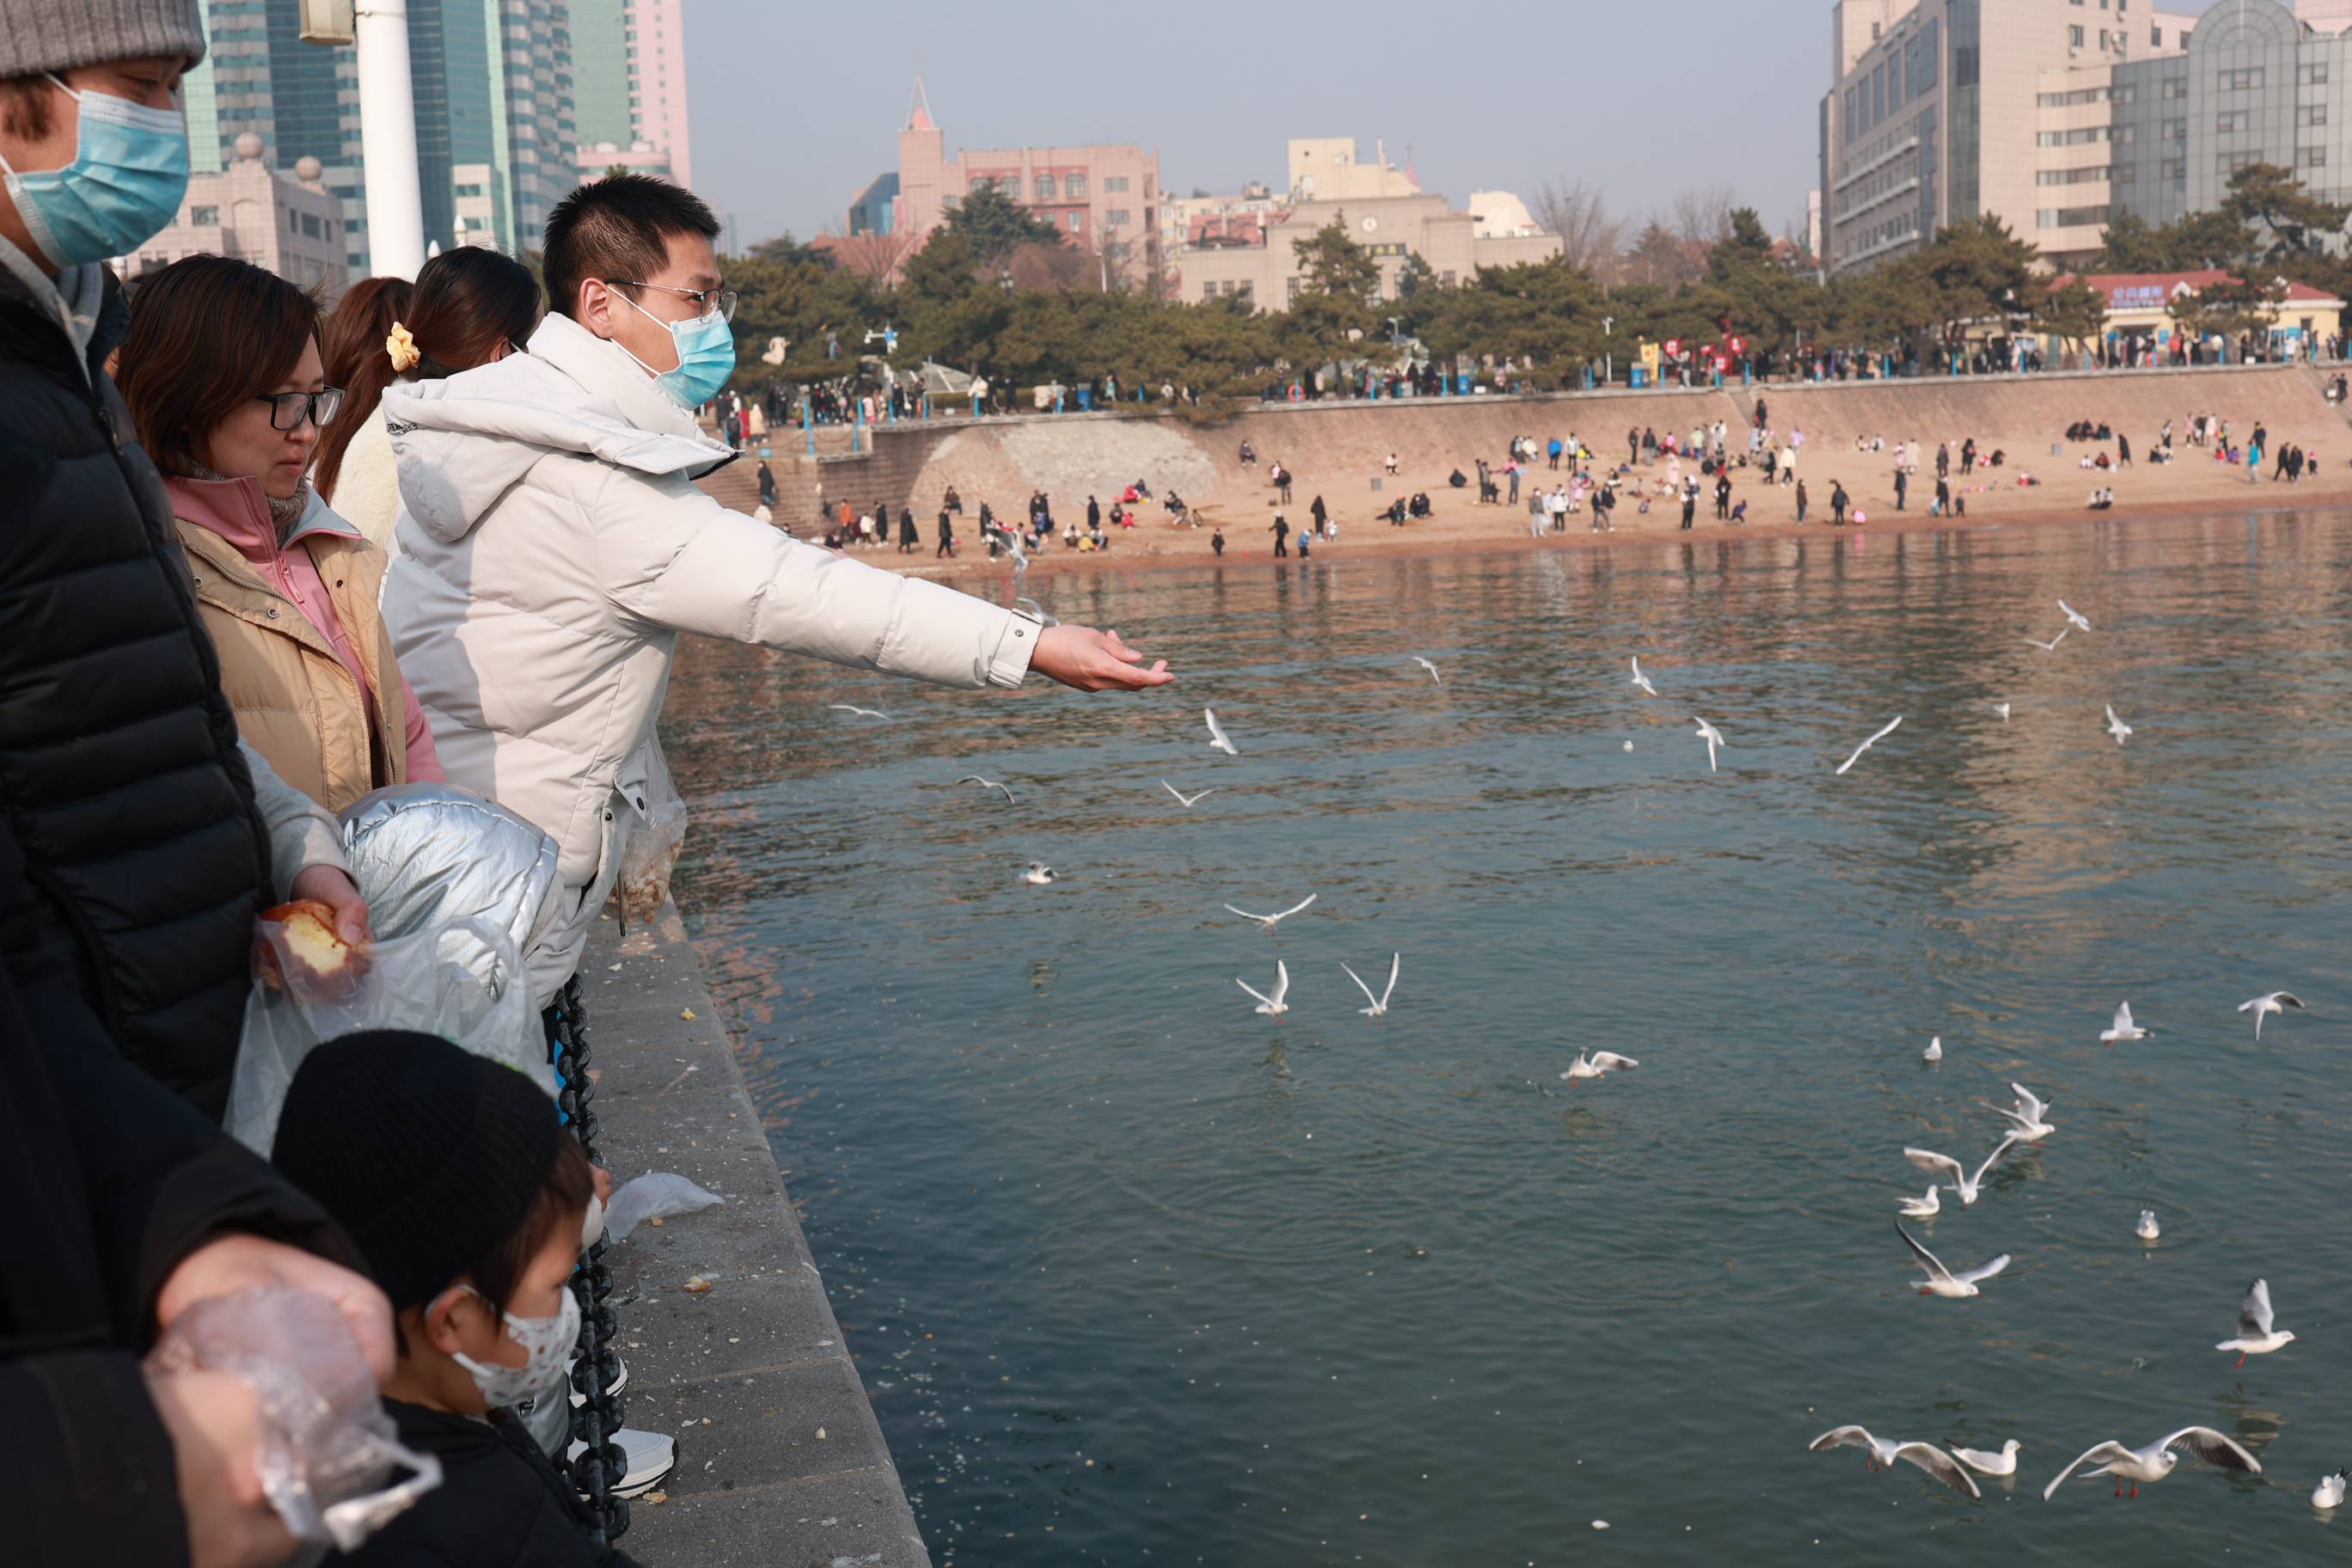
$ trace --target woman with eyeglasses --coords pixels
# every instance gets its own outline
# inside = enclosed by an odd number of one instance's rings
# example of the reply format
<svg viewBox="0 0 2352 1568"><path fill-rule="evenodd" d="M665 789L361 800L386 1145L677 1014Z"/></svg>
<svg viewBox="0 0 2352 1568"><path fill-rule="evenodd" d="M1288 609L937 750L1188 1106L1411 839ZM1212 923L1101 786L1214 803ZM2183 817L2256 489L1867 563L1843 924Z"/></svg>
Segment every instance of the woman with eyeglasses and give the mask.
<svg viewBox="0 0 2352 1568"><path fill-rule="evenodd" d="M140 280L119 363L119 384L143 444L163 471L205 625L218 652L220 682L246 740L288 782L334 813L383 785L443 779L429 728L404 678L376 605L387 556L319 498L306 479L322 435L341 414L344 391L327 383L319 345L320 310L312 296L258 267L218 256L193 256Z"/></svg>

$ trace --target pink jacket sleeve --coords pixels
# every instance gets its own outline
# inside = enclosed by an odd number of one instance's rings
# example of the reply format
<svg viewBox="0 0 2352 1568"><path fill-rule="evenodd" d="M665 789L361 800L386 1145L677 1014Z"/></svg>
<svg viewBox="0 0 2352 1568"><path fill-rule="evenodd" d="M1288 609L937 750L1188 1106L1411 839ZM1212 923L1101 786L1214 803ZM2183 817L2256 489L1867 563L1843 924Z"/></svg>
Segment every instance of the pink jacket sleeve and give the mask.
<svg viewBox="0 0 2352 1568"><path fill-rule="evenodd" d="M409 782L443 783L446 779L432 733L419 703L404 675L401 677L405 719L406 777Z"/></svg>

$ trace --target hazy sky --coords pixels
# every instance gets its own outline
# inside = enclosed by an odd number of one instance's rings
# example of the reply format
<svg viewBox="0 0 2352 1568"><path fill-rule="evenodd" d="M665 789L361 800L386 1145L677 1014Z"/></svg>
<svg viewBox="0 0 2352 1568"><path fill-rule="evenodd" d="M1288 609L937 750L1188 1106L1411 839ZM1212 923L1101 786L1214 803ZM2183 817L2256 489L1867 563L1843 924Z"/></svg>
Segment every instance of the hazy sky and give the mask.
<svg viewBox="0 0 2352 1568"><path fill-rule="evenodd" d="M1815 171L1817 103L1826 86L1830 0L1484 0L1484 4L1204 0L1152 5L998 0L782 4L776 0L686 0L686 22L696 184L712 205L733 213L745 245L788 228L803 239L834 222L871 176L895 167L895 141L919 68L949 149L1131 142L1160 153L1162 184L1173 193L1232 191L1251 178L1279 184L1288 137L1354 135L1368 160L1379 137L1401 167L1410 148L1423 186L1462 203L1472 188L1512 190L1530 199L1544 180L1599 184L1614 207L1643 214L1686 188L1726 183L1777 232L1801 216Z"/></svg>

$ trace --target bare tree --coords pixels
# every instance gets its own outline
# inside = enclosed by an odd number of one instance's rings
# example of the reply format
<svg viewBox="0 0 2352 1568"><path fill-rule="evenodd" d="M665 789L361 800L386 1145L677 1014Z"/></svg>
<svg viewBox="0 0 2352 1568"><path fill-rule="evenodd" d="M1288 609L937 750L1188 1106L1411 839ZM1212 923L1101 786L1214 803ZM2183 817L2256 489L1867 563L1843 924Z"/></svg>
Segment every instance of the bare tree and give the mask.
<svg viewBox="0 0 2352 1568"><path fill-rule="evenodd" d="M894 281L900 268L919 247L916 236L902 230L886 234L871 232L835 238L830 247L838 267L879 287Z"/></svg>
<svg viewBox="0 0 2352 1568"><path fill-rule="evenodd" d="M1604 283L1619 282L1627 226L1624 219L1609 212L1601 190L1581 181L1564 185L1547 181L1538 190L1532 211L1540 227L1561 237L1563 258L1569 264L1591 270Z"/></svg>
<svg viewBox="0 0 2352 1568"><path fill-rule="evenodd" d="M1732 188L1726 184L1679 193L1672 204L1670 226L1677 237L1710 247L1728 237L1731 231L1730 215L1736 201Z"/></svg>

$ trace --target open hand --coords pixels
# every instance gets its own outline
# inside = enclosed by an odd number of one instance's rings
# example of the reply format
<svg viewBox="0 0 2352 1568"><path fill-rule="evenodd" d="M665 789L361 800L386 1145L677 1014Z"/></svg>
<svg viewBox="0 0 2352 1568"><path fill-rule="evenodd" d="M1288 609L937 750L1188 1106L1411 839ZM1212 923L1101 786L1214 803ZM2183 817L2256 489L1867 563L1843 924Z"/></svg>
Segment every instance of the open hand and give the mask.
<svg viewBox="0 0 2352 1568"><path fill-rule="evenodd" d="M1041 629L1030 668L1065 685L1085 691L1144 689L1171 682L1175 678L1162 659L1142 668L1144 656L1125 645L1115 629L1106 632L1067 624Z"/></svg>

